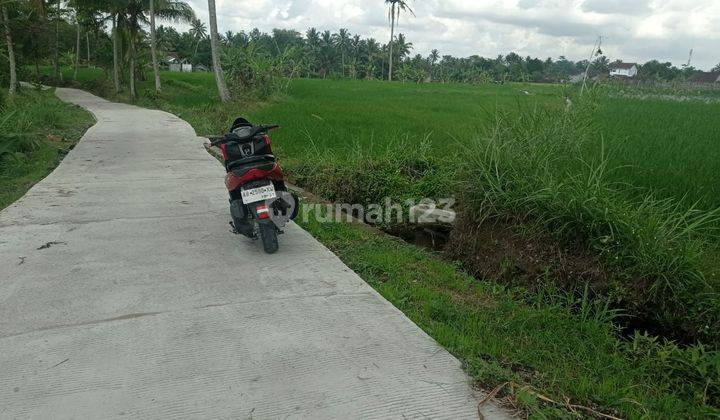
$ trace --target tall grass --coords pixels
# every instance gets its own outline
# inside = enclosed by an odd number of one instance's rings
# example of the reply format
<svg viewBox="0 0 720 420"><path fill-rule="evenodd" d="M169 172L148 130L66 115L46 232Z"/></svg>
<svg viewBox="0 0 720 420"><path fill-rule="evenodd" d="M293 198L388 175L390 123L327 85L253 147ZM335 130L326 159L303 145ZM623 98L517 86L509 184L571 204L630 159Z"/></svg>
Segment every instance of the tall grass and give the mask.
<svg viewBox="0 0 720 420"><path fill-rule="evenodd" d="M719 337L720 308L717 285L708 283L701 267L716 240L720 210L707 211L685 206L673 199L659 199L650 194L635 198L629 197L622 186L609 179L608 161L603 154L587 161L586 143L597 140L588 105L580 105L569 111L536 110L511 119L500 115L485 135L469 146L460 172L458 193L478 224L490 219L514 220L550 232L567 246L578 247L598 255L614 275L612 282L602 286L600 291L610 296L633 314L654 321L664 331L682 331L689 337L715 342Z"/></svg>
<svg viewBox="0 0 720 420"><path fill-rule="evenodd" d="M0 208L4 208L22 195L30 187L53 169L91 123L92 119L90 115L76 107L63 103L54 97L53 92L23 89L13 98L8 98L0 106Z"/></svg>

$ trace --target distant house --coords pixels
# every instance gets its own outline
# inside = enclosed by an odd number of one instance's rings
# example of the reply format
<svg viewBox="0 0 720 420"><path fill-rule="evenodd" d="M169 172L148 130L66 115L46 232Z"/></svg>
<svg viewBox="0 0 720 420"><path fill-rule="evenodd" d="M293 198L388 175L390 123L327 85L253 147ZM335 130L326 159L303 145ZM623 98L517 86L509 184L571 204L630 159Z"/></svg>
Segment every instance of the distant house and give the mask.
<svg viewBox="0 0 720 420"><path fill-rule="evenodd" d="M179 57L177 53L175 52L168 52L166 55L165 62L169 64L178 63L179 61Z"/></svg>
<svg viewBox="0 0 720 420"><path fill-rule="evenodd" d="M636 63L626 63L622 62L611 65L610 72L610 77L623 77L632 78L636 76L638 72L638 67Z"/></svg>
<svg viewBox="0 0 720 420"><path fill-rule="evenodd" d="M713 84L720 83L720 72L701 72L691 76L687 81L694 84Z"/></svg>
<svg viewBox="0 0 720 420"><path fill-rule="evenodd" d="M583 73L577 73L579 74L571 75L568 79L568 81L571 83L578 83L583 81L585 74Z"/></svg>
<svg viewBox="0 0 720 420"><path fill-rule="evenodd" d="M176 58L172 59L168 57L168 66L170 71L175 72L193 72L193 64L189 63L187 59L182 59L180 60Z"/></svg>
<svg viewBox="0 0 720 420"><path fill-rule="evenodd" d="M208 72L209 70L210 69L206 66L202 64L198 64L194 66L194 71L199 72Z"/></svg>

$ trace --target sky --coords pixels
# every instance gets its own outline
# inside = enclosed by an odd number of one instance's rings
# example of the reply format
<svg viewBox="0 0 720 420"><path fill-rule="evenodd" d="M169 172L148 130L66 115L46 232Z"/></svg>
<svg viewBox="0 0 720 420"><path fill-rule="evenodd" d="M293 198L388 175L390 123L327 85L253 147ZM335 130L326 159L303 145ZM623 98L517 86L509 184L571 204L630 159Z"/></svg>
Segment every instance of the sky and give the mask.
<svg viewBox="0 0 720 420"><path fill-rule="evenodd" d="M449 54L459 57L474 55L493 57L511 52L543 58L564 56L572 60L587 59L598 37L602 35L602 52L612 60L643 63L651 59L669 61L678 66L687 63L690 49L694 50L691 66L708 70L720 62L720 0L408 0L416 16L404 12L400 19L398 29L413 45L412 53L426 55L433 49L438 49L441 55ZM274 28L294 29L304 33L309 27L336 32L340 28L387 43L389 38L388 12L383 0L216 0L219 32L259 29L267 33ZM195 10L199 18L207 22L207 0L187 0Z"/></svg>

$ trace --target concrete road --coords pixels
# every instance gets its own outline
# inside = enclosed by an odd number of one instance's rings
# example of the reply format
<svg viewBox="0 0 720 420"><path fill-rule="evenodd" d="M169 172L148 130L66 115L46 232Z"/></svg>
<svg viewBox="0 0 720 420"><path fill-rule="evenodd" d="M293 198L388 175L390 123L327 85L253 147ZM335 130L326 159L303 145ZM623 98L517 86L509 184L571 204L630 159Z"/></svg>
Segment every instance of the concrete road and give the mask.
<svg viewBox="0 0 720 420"><path fill-rule="evenodd" d="M223 167L205 152L201 141L187 123L170 114L106 101L79 90L57 89L59 98L87 108L98 120L56 170L13 205L0 212L0 418L358 418L478 418L478 397L458 362L305 231L293 225L281 237L280 252L266 256L259 244L230 233ZM482 407L486 417L503 417L503 413L491 404Z"/></svg>

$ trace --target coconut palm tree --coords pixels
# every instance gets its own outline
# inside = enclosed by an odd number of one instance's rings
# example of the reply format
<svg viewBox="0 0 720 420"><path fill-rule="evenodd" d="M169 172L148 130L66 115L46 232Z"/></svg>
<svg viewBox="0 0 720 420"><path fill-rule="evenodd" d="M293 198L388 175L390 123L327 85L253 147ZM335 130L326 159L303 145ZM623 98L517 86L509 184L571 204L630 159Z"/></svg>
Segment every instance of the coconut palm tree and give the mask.
<svg viewBox="0 0 720 420"><path fill-rule="evenodd" d="M76 80L80 63L80 51L81 29L84 28L87 36L86 53L88 67L90 58L89 37L89 29L94 26L98 31L103 22L100 16L100 10L102 6L100 0L69 0L67 3L68 8L73 10L71 19L74 23L76 27L76 38L75 53L74 72L73 79ZM44 0L36 0L35 3L39 4L34 7L39 10L44 9Z"/></svg>
<svg viewBox="0 0 720 420"><path fill-rule="evenodd" d="M313 72L313 73L317 73L319 69L319 61L321 48L321 44L320 33L315 29L317 28L312 27L306 31L305 38L306 38L305 47L306 55L309 61L309 70Z"/></svg>
<svg viewBox="0 0 720 420"><path fill-rule="evenodd" d="M439 52L437 49L433 49L430 54L428 58L430 66L430 77L432 81L434 75L433 70L440 57Z"/></svg>
<svg viewBox="0 0 720 420"><path fill-rule="evenodd" d="M200 42L207 37L207 28L204 22L199 19L193 19L191 22L191 27L188 32L192 35L196 42L194 52L194 56L196 56L199 45Z"/></svg>
<svg viewBox="0 0 720 420"><path fill-rule="evenodd" d="M375 61L381 52L380 44L373 38L368 38L365 43L366 45L367 58L366 77L368 79L372 79L374 75L375 69Z"/></svg>
<svg viewBox="0 0 720 420"><path fill-rule="evenodd" d="M388 80L392 82L393 56L393 50L394 34L395 24L399 19L401 11L409 11L414 17L414 12L408 5L406 0L385 0L385 4L389 4L389 11L388 15L391 25L391 32L389 46L389 61Z"/></svg>
<svg viewBox="0 0 720 420"><path fill-rule="evenodd" d="M0 13L2 20L8 52L9 68L10 75L9 94L11 97L15 94L18 84L17 79L16 64L14 51L15 51L11 30L10 25L10 20L8 10L8 6L4 3L0 3Z"/></svg>
<svg viewBox="0 0 720 420"><path fill-rule="evenodd" d="M73 80L77 80L78 69L79 65L80 58L81 34L81 29L80 22L79 13L78 9L76 9L74 18L75 22L76 30L76 39L75 58L74 67Z"/></svg>
<svg viewBox="0 0 720 420"><path fill-rule="evenodd" d="M327 74L330 72L333 65L334 59L334 52L332 36L331 32L329 30L325 30L320 37L320 53L321 73L323 74L323 78L326 78Z"/></svg>
<svg viewBox="0 0 720 420"><path fill-rule="evenodd" d="M351 58L349 68L350 75L353 79L357 79L357 66L360 59L360 49L362 41L360 35L356 35L350 40Z"/></svg>
<svg viewBox="0 0 720 420"><path fill-rule="evenodd" d="M141 26L149 24L148 17L145 15L149 12L150 4L149 0L126 0L118 2L123 6L118 16L120 25L127 31L129 44L130 72L130 90L131 98L135 98L137 94L135 87L136 65L136 46L140 39L141 33ZM164 19L181 20L190 21L195 17L191 7L183 1L179 0L155 0L153 6L153 15Z"/></svg>
<svg viewBox="0 0 720 420"><path fill-rule="evenodd" d="M395 48L398 60L401 61L409 54L413 47L413 43L407 42L404 34L400 33L397 37L395 44L396 44L396 48Z"/></svg>
<svg viewBox="0 0 720 420"><path fill-rule="evenodd" d="M171 19L177 22L179 21L190 22L194 19L195 15L191 7L186 2L175 0L149 0L148 6L150 29L150 35L151 53L155 83L156 92L161 92L161 83L159 71L159 66L157 56L157 49L155 20L156 16L162 19Z"/></svg>
<svg viewBox="0 0 720 420"><path fill-rule="evenodd" d="M51 8L53 0L32 0L24 2L14 2L17 3L25 3L28 7L28 11L38 17L44 23L46 30L51 28L51 21L50 14L55 22L54 39L52 51L53 75L54 79L63 78L59 70L59 28L61 20L63 19L64 11L61 7L61 0L55 0L56 8ZM13 1L3 1L8 4L13 3Z"/></svg>
<svg viewBox="0 0 720 420"><path fill-rule="evenodd" d="M105 15L105 21L111 21L112 52L113 54L113 81L116 94L121 91L120 64L121 32L123 25L126 21L125 14L129 1L125 0L74 0L82 4L87 4L89 8L92 8L98 12Z"/></svg>
<svg viewBox="0 0 720 420"><path fill-rule="evenodd" d="M155 87L156 92L161 92L161 82L159 72L159 68L157 56L157 43L155 21L155 0L149 0L150 31L150 35L151 57L154 75Z"/></svg>
<svg viewBox="0 0 720 420"><path fill-rule="evenodd" d="M120 18L123 8L123 2L120 0L109 0L100 7L99 10L107 14L108 18L112 23L111 30L113 61L113 82L116 94L121 91L119 63L120 33L119 24Z"/></svg>
<svg viewBox="0 0 720 420"><path fill-rule="evenodd" d="M210 36L212 59L213 68L221 102L227 102L231 100L230 93L226 85L222 68L220 62L220 57L216 10L215 0L208 0L208 5L210 25Z"/></svg>
<svg viewBox="0 0 720 420"><path fill-rule="evenodd" d="M345 55L347 51L350 39L350 35L348 30L344 28L340 28L338 34L333 35L334 44L340 52L341 58L341 72L344 77L345 74Z"/></svg>
<svg viewBox="0 0 720 420"><path fill-rule="evenodd" d="M226 45L229 46L233 45L235 36L234 32L230 30L229 30L224 34L224 38L223 36Z"/></svg>

